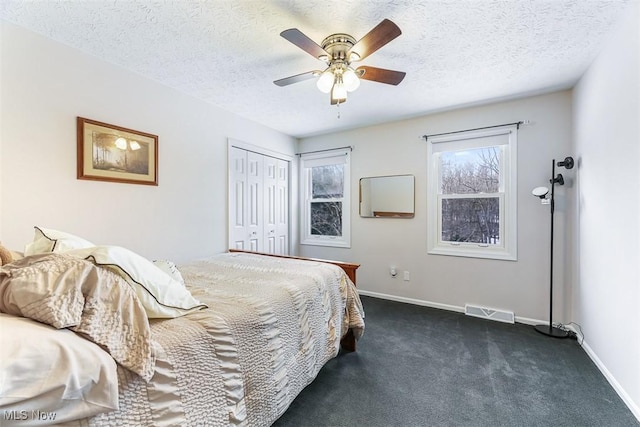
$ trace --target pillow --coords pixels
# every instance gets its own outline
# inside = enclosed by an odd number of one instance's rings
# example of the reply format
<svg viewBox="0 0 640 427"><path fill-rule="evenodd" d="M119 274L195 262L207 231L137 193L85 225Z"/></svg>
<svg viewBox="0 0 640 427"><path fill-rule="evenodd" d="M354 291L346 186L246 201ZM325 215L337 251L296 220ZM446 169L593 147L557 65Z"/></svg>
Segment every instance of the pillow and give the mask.
<svg viewBox="0 0 640 427"><path fill-rule="evenodd" d="M24 258L24 253L22 252L10 250L10 252L12 256L12 261L16 261L20 259Z"/></svg>
<svg viewBox="0 0 640 427"><path fill-rule="evenodd" d="M24 256L53 252L63 252L69 250L92 247L94 244L77 236L64 232L42 228L36 226L34 240L25 246Z"/></svg>
<svg viewBox="0 0 640 427"><path fill-rule="evenodd" d="M125 248L117 246L97 246L91 248L81 249L65 252L69 255L86 259L99 266L112 270L124 278L134 290L144 307L149 318L175 318L208 306L196 300L184 286L145 258Z"/></svg>
<svg viewBox="0 0 640 427"><path fill-rule="evenodd" d="M92 416L101 413L118 409L118 385L116 365L112 357L97 345L65 329L58 330L26 318L0 313L0 329L2 333L2 346L0 346L0 413L5 415L11 413L21 417L16 419L16 425L39 425L54 424ZM51 415L47 422L32 417L39 412Z"/></svg>
<svg viewBox="0 0 640 427"><path fill-rule="evenodd" d="M13 260L13 254L10 250L6 248L0 243L0 266L2 265L11 263Z"/></svg>
<svg viewBox="0 0 640 427"><path fill-rule="evenodd" d="M148 319L144 308L133 290L122 277L110 270L98 267L89 261L64 254L49 253L30 256L0 267L0 312L28 318L50 325L57 329L68 328L105 349L119 364L149 381L154 374L155 358Z"/></svg>
<svg viewBox="0 0 640 427"><path fill-rule="evenodd" d="M184 286L185 282L183 277L176 265L172 261L164 260L154 260L153 263L155 265L175 280Z"/></svg>

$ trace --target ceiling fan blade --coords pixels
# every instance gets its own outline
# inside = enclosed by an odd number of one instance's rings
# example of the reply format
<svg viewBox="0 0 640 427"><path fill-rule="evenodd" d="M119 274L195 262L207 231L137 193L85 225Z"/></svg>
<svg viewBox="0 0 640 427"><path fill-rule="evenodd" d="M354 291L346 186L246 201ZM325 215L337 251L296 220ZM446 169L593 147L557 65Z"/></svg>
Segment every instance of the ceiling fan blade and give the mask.
<svg viewBox="0 0 640 427"><path fill-rule="evenodd" d="M274 85L275 84L281 87L296 83L313 78L319 75L320 71L311 71L309 72L303 73L274 81Z"/></svg>
<svg viewBox="0 0 640 427"><path fill-rule="evenodd" d="M358 54L359 58L353 60L362 60L394 39L401 35L401 30L397 25L388 19L385 19L375 27L355 44L349 51L347 55L348 59L353 52Z"/></svg>
<svg viewBox="0 0 640 427"><path fill-rule="evenodd" d="M357 68L356 72L362 80L363 79L393 85L398 85L404 78L406 74L405 72L391 70L368 66L362 66Z"/></svg>
<svg viewBox="0 0 640 427"><path fill-rule="evenodd" d="M328 54L325 50L299 30L295 28L291 28L293 29L288 29L281 32L280 35L284 38L316 58L328 55Z"/></svg>

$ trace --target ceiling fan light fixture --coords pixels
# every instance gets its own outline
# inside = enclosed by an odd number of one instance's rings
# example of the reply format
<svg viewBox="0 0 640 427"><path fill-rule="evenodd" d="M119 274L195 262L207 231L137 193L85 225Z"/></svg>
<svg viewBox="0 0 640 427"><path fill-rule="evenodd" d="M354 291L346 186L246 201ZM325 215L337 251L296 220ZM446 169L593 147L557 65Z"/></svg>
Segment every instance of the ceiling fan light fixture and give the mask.
<svg viewBox="0 0 640 427"><path fill-rule="evenodd" d="M345 87L348 92L353 92L358 88L360 84L360 80L355 72L352 68L348 68L343 74L342 77Z"/></svg>
<svg viewBox="0 0 640 427"><path fill-rule="evenodd" d="M392 85L398 85L407 73L369 66L351 67L352 62L361 61L402 34L397 25L388 19L384 19L357 42L350 34L340 33L331 34L319 45L299 30L294 27L281 32L280 35L287 40L326 64L326 69L322 72L317 70L295 75L274 81L276 85L281 87L316 77L316 85L321 92L330 94L332 105L343 103L347 98L347 93L357 90L361 83L360 79Z"/></svg>
<svg viewBox="0 0 640 427"><path fill-rule="evenodd" d="M346 101L347 97L347 91L346 87L344 83L340 77L338 77L335 84L332 89L331 94L332 100L336 100L337 101L342 102Z"/></svg>
<svg viewBox="0 0 640 427"><path fill-rule="evenodd" d="M329 69L321 74L317 81L317 86L320 91L324 93L329 93L334 85L335 77L333 73Z"/></svg>

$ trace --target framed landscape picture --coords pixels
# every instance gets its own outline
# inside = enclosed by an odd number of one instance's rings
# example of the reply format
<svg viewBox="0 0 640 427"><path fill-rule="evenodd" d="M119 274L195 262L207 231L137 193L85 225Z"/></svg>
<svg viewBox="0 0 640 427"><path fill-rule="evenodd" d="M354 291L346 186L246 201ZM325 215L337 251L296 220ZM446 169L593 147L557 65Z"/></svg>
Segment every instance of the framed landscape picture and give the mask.
<svg viewBox="0 0 640 427"><path fill-rule="evenodd" d="M77 178L82 179L150 185L158 185L158 136L84 118L77 117Z"/></svg>

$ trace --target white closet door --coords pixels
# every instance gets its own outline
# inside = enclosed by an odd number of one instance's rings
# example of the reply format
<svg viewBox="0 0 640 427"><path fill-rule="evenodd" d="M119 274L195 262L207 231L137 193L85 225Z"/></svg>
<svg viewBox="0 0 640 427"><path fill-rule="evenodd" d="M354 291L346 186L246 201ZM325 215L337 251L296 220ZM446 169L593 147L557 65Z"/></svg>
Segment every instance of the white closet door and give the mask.
<svg viewBox="0 0 640 427"><path fill-rule="evenodd" d="M277 210L278 206L277 193L278 188L277 183L277 164L278 160L272 157L264 157L264 166L264 210L263 214L264 222L264 247L263 251L273 254L278 253L276 228L277 230Z"/></svg>
<svg viewBox="0 0 640 427"><path fill-rule="evenodd" d="M248 213L248 219L247 226L249 245L248 249L252 251L264 251L263 230L264 217L263 214L263 162L264 156L251 152L247 152L248 176L248 201L247 205Z"/></svg>
<svg viewBox="0 0 640 427"><path fill-rule="evenodd" d="M247 161L247 151L239 149L235 147L230 147L229 162L229 247L235 249L248 250L248 239L249 233L247 227L247 190L248 186Z"/></svg>
<svg viewBox="0 0 640 427"><path fill-rule="evenodd" d="M276 168L276 233L276 253L282 255L289 255L289 162L278 158Z"/></svg>
<svg viewBox="0 0 640 427"><path fill-rule="evenodd" d="M288 161L257 153L230 145L229 158L229 247L231 248L285 255L289 255L289 165Z"/></svg>

